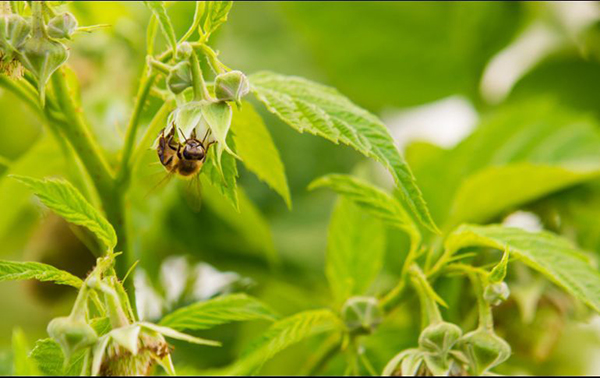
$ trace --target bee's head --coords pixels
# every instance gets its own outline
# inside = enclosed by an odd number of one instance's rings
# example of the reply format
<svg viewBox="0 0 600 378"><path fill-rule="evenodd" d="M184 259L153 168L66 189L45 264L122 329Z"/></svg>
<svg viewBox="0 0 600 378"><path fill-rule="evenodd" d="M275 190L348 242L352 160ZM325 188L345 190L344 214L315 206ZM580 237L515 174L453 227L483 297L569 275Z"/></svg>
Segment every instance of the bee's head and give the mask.
<svg viewBox="0 0 600 378"><path fill-rule="evenodd" d="M183 147L183 151L182 154L184 159L189 160L203 160L205 157L205 152L206 152L204 147L200 141L196 139L187 139Z"/></svg>

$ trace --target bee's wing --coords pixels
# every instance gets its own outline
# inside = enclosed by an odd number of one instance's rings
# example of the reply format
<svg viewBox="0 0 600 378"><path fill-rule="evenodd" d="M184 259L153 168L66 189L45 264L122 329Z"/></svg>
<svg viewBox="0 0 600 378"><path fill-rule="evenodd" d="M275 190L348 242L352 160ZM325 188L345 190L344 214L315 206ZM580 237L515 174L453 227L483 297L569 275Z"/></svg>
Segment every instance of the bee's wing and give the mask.
<svg viewBox="0 0 600 378"><path fill-rule="evenodd" d="M153 193L157 191L158 189L163 187L170 182L173 177L175 176L175 171L171 171L166 173L164 177L163 177L146 193L145 198L147 198Z"/></svg>
<svg viewBox="0 0 600 378"><path fill-rule="evenodd" d="M185 194L184 196L191 210L195 212L199 212L201 208L202 202L202 186L200 180L200 173L199 173L192 176L188 181L185 190Z"/></svg>

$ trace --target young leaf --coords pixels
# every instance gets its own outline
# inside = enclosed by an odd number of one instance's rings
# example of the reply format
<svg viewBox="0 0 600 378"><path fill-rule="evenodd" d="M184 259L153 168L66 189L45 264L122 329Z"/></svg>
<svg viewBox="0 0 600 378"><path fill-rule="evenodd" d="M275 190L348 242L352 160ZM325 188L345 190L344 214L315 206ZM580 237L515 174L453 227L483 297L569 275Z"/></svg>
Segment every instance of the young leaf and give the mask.
<svg viewBox="0 0 600 378"><path fill-rule="evenodd" d="M455 197L450 218L453 225L463 222L478 222L487 220L497 215L504 210L523 204L557 191L597 177L600 173L600 166L566 167L536 164L522 162L499 167L488 167L471 176L464 180Z"/></svg>
<svg viewBox="0 0 600 378"><path fill-rule="evenodd" d="M326 265L326 274L334 295L339 304L354 295L364 295L381 269L385 246L385 228L379 220L373 218L346 198L341 197L333 213L329 229Z"/></svg>
<svg viewBox="0 0 600 378"><path fill-rule="evenodd" d="M338 316L330 310L311 310L302 312L281 320L275 323L268 329L266 333L255 342L237 362L225 369L225 375L249 375L258 373L264 363L286 348L307 338L322 333L334 331L340 331L344 328Z"/></svg>
<svg viewBox="0 0 600 378"><path fill-rule="evenodd" d="M176 55L177 41L174 29L165 7L164 1L144 1L144 3L152 12L158 21L160 25L162 31L164 35L172 49L173 55L174 56Z"/></svg>
<svg viewBox="0 0 600 378"><path fill-rule="evenodd" d="M488 280L493 283L501 282L505 279L507 272L507 267L510 253L509 249L505 249L501 260L491 271L488 276Z"/></svg>
<svg viewBox="0 0 600 378"><path fill-rule="evenodd" d="M206 301L196 303L186 307L181 308L167 315L160 321L160 325L169 327L178 330L195 330L208 329L223 324L239 321L245 321L262 319L272 321L276 320L278 316L267 306L255 298L247 296L246 294L232 294L219 297Z"/></svg>
<svg viewBox="0 0 600 378"><path fill-rule="evenodd" d="M532 233L516 228L505 227L498 225L481 226L471 225L462 225L450 235L446 241L446 250L449 255L464 247L473 246L491 247L503 250L508 248L513 256L544 275L559 286L600 313L600 273L591 265L583 252L577 249L567 240L549 232Z"/></svg>
<svg viewBox="0 0 600 378"><path fill-rule="evenodd" d="M307 189L312 190L323 187L329 187L337 193L351 200L370 214L375 217L380 219L393 226L403 229L412 224L412 221L399 202L390 195L373 185L365 181L349 175L335 174L330 174L314 180Z"/></svg>
<svg viewBox="0 0 600 378"><path fill-rule="evenodd" d="M283 198L289 208L291 208L291 199L284 166L282 162L278 151L269 132L260 116L255 110L250 103L244 102L241 110L234 110L234 114L231 128L236 147L236 152L247 169L256 174L258 178L265 182Z"/></svg>
<svg viewBox="0 0 600 378"><path fill-rule="evenodd" d="M28 358L29 347L28 346L26 337L22 329L18 328L13 330L12 339L13 361L13 375L20 376L26 376L39 375L39 372L34 362Z"/></svg>
<svg viewBox="0 0 600 378"><path fill-rule="evenodd" d="M23 176L17 176L13 175L12 177L28 186L45 205L69 222L86 227L91 231L111 250L116 246L117 240L116 234L111 224L91 205L84 198L75 187L66 180L50 179L41 180Z"/></svg>
<svg viewBox="0 0 600 378"><path fill-rule="evenodd" d="M204 24L204 31L206 34L210 34L216 30L220 25L227 21L228 14L233 4L233 1L211 1L206 3L206 11L207 15Z"/></svg>
<svg viewBox="0 0 600 378"><path fill-rule="evenodd" d="M252 90L261 102L265 104L269 110L291 126L300 132L307 131L315 135L321 136L335 143L341 142L354 148L361 153L382 163L391 173L405 200L424 226L437 232L437 228L430 215L425 202L410 169L395 146L393 140L384 124L374 115L358 107L336 90L298 77L285 76L267 72L261 72L250 76Z"/></svg>
<svg viewBox="0 0 600 378"><path fill-rule="evenodd" d="M35 279L39 281L50 281L59 284L72 286L79 289L83 283L81 279L67 272L46 264L35 262L15 262L3 260L0 260L0 281L15 280L20 280Z"/></svg>

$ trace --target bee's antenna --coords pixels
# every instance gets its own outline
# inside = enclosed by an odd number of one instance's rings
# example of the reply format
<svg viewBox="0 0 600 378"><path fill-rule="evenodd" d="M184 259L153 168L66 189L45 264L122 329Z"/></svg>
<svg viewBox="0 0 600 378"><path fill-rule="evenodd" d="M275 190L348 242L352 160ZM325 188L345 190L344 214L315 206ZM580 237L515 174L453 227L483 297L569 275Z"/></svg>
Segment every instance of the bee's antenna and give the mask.
<svg viewBox="0 0 600 378"><path fill-rule="evenodd" d="M182 128L177 128L179 132L181 137L182 137L182 139L184 142L188 140L187 139L184 134L182 130L180 129Z"/></svg>
<svg viewBox="0 0 600 378"><path fill-rule="evenodd" d="M212 129L208 128L202 140L202 145L204 146L206 145L206 141L208 137L210 132L212 131L210 130Z"/></svg>

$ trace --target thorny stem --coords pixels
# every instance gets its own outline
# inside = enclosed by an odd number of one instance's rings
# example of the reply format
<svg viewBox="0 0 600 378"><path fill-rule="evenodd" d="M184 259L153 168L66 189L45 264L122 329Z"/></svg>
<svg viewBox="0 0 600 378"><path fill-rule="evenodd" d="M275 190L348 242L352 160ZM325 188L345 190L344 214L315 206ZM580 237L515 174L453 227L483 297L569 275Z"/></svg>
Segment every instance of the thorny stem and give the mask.
<svg viewBox="0 0 600 378"><path fill-rule="evenodd" d="M421 303L422 319L422 329L429 325L435 323L442 321L442 317L437 304L433 298L428 294L429 284L426 277L420 269L415 265L411 271L411 280L418 294Z"/></svg>
<svg viewBox="0 0 600 378"><path fill-rule="evenodd" d="M202 73L199 60L195 52L192 52L190 59L192 79L193 85L194 99L195 101L206 100L210 99L210 95L208 92Z"/></svg>

